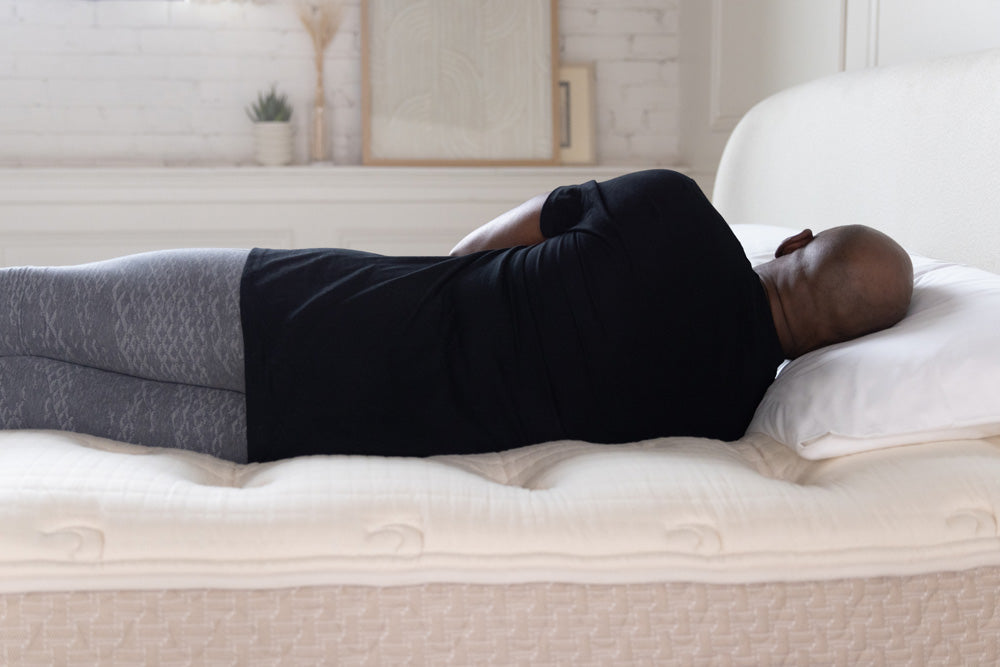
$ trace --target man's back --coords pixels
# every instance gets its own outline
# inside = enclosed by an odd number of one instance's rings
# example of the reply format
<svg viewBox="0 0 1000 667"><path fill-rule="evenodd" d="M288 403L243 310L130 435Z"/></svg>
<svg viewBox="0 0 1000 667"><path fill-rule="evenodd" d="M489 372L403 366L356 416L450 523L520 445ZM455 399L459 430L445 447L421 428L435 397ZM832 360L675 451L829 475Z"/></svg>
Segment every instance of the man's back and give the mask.
<svg viewBox="0 0 1000 667"><path fill-rule="evenodd" d="M243 275L242 301L247 377L249 460L269 460L307 453L344 453L415 456L492 451L567 437L598 442L622 442L667 435L692 435L732 439L741 436L782 358L765 293L731 232L691 180L673 172L649 170L610 181L556 189L548 198L540 216L544 243L446 258L400 258L337 250L253 252Z"/></svg>

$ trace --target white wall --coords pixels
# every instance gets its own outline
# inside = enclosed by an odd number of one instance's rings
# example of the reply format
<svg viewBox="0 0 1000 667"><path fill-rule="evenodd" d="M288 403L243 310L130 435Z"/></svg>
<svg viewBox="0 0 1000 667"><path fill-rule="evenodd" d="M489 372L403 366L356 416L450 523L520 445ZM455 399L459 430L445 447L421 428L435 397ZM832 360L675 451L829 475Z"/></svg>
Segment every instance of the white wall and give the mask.
<svg viewBox="0 0 1000 667"><path fill-rule="evenodd" d="M296 107L298 161L305 161L307 116L312 90L311 47L292 10L283 4L195 3L161 0L0 0L0 166L227 165L252 163L251 126L243 111L258 91L277 81ZM671 165L678 161L678 0L559 0L561 54L564 62L593 61L597 66L598 161L603 164ZM327 54L327 91L332 114L332 151L336 164L357 164L361 162L360 0L348 0L344 24Z"/></svg>
<svg viewBox="0 0 1000 667"><path fill-rule="evenodd" d="M846 11L841 0L683 0L680 7L682 27L681 61L682 65L681 161L692 169L692 175L707 192L711 192L718 162L730 133L745 112L763 98L789 86L840 71L843 57L843 23Z"/></svg>
<svg viewBox="0 0 1000 667"><path fill-rule="evenodd" d="M297 107L298 138L297 161L304 162L312 70L310 45L291 10L277 1L265 4L222 2L206 4L161 0L0 0L0 166L239 165L252 163L251 127L242 110L258 90L278 81ZM597 62L598 162L607 165L687 165L709 191L717 163L733 122L755 101L780 88L835 71L1000 45L1000 2L994 0L668 0L558 0L562 60ZM348 166L361 163L359 0L349 0L344 26L327 53L327 80L334 161Z"/></svg>
<svg viewBox="0 0 1000 667"><path fill-rule="evenodd" d="M1000 0L773 0L680 0L681 68L680 158L706 191L711 191L718 162L731 131L741 116L755 103L784 88L845 70L901 63L1000 46Z"/></svg>
<svg viewBox="0 0 1000 667"><path fill-rule="evenodd" d="M855 69L868 66L890 65L996 47L1000 46L1000 0L952 0L946 3L939 0L846 0L847 11L852 20L847 32L846 69Z"/></svg>
<svg viewBox="0 0 1000 667"><path fill-rule="evenodd" d="M343 247L399 255L444 255L472 229L534 196L564 184L613 178L628 170L624 167L454 168L347 167L311 168L306 166L273 168L144 168L0 169L0 266L35 264L43 265L84 263L131 253L178 247Z"/></svg>

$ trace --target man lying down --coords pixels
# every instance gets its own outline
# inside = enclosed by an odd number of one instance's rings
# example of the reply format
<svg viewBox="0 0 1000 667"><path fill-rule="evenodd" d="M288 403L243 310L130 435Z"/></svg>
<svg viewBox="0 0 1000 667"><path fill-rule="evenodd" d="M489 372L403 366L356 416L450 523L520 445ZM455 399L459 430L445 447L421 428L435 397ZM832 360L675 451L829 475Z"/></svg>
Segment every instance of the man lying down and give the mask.
<svg viewBox="0 0 1000 667"><path fill-rule="evenodd" d="M243 463L312 454L411 456L495 451L564 438L615 444L662 436L698 436L732 441L741 437L782 359L891 326L905 316L914 280L908 255L892 240L871 228L850 225L813 235L808 229L782 242L771 262L752 268L735 236L692 180L675 172L653 169L598 183L562 187L525 203L471 233L446 257L392 257L348 250L182 250L148 253L80 266L0 269L0 427L7 429L61 429L145 445L186 448Z"/></svg>

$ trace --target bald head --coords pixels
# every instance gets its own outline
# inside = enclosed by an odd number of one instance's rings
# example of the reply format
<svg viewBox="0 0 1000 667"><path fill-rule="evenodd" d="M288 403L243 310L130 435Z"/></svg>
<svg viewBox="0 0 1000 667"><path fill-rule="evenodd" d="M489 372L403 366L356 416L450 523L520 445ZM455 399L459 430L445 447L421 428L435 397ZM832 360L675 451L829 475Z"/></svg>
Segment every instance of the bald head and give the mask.
<svg viewBox="0 0 1000 667"><path fill-rule="evenodd" d="M778 334L787 358L794 358L819 347L848 340L892 326L905 316L912 295L913 283L912 264L907 254L895 241L878 231L861 224L830 229L814 236L808 229L788 239L779 246L775 259L756 268L767 291Z"/></svg>

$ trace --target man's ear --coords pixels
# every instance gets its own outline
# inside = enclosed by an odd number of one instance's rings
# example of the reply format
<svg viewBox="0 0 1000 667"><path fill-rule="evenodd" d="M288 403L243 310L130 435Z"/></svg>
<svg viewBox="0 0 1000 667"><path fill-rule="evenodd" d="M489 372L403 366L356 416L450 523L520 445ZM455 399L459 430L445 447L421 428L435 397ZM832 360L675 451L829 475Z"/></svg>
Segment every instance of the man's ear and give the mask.
<svg viewBox="0 0 1000 667"><path fill-rule="evenodd" d="M775 257L781 257L804 247L814 240L814 236L810 229L806 229L801 232L791 237L785 239L778 247L775 253Z"/></svg>

